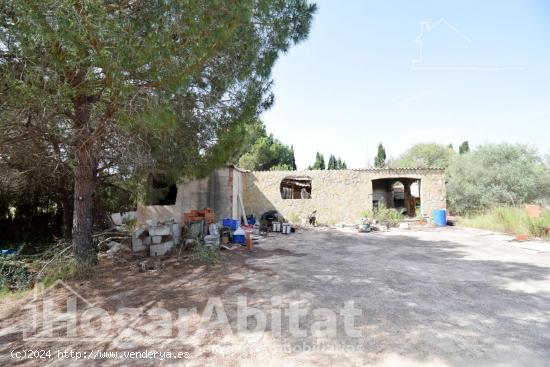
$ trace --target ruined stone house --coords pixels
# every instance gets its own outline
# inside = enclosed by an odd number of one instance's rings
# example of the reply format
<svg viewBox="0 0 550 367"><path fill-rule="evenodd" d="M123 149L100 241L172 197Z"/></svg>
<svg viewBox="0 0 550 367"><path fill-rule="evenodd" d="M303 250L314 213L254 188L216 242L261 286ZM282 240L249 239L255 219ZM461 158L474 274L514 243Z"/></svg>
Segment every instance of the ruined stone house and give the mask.
<svg viewBox="0 0 550 367"><path fill-rule="evenodd" d="M234 166L228 166L214 172L205 179L184 181L177 185L177 196L173 205L165 205L139 206L138 211L138 222L143 222L148 219L161 220L172 218L180 222L182 213L194 209L211 207L219 218L231 217L237 219L244 213L259 217L268 210L276 210L289 220L300 223L313 211L317 211L317 221L324 224L347 223L357 222L366 210L375 210L383 204L386 207L398 208L410 216L419 216L430 217L434 209L446 209L446 196L444 170L435 168L363 169L345 170L268 171L260 172L242 170Z"/></svg>

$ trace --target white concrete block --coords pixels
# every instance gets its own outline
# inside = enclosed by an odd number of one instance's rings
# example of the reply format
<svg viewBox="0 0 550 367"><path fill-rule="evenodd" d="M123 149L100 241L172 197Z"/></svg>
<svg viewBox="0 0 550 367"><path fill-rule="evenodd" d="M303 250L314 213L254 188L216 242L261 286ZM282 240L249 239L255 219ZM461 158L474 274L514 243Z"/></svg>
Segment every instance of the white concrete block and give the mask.
<svg viewBox="0 0 550 367"><path fill-rule="evenodd" d="M170 235L171 233L171 231L169 227L167 226L161 225L159 226L153 226L149 228L149 232L150 236L157 236Z"/></svg>
<svg viewBox="0 0 550 367"><path fill-rule="evenodd" d="M179 224L177 223L175 223L171 225L172 227L172 233L174 238L180 238L181 236L181 228Z"/></svg>
<svg viewBox="0 0 550 367"><path fill-rule="evenodd" d="M150 237L151 239L152 244L160 244L162 241L162 236L158 235L160 236L152 236Z"/></svg>
<svg viewBox="0 0 550 367"><path fill-rule="evenodd" d="M122 217L121 213L112 213L111 216L111 218L114 224L119 226L122 225Z"/></svg>
<svg viewBox="0 0 550 367"><path fill-rule="evenodd" d="M148 247L144 245L142 239L136 238L132 238L132 251L136 252L137 251L141 251L146 249Z"/></svg>
<svg viewBox="0 0 550 367"><path fill-rule="evenodd" d="M144 228L139 228L135 230L132 235L132 238L136 238L136 239L142 236L146 231L146 229Z"/></svg>

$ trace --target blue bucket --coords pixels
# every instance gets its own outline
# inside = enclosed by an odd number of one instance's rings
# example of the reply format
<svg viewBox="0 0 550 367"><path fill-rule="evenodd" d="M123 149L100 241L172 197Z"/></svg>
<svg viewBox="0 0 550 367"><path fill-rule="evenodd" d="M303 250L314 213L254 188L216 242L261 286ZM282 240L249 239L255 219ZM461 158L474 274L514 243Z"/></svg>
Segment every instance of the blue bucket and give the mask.
<svg viewBox="0 0 550 367"><path fill-rule="evenodd" d="M433 222L438 226L442 226L442 227L447 225L446 212L446 210L442 209L444 210L433 210Z"/></svg>

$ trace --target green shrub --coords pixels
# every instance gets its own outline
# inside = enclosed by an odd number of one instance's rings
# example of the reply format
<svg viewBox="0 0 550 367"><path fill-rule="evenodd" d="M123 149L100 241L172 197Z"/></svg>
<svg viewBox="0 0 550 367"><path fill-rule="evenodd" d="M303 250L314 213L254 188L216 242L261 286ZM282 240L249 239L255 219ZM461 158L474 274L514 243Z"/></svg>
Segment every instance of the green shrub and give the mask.
<svg viewBox="0 0 550 367"><path fill-rule="evenodd" d="M404 220L404 215L395 209L393 208L388 208L381 202L377 211L373 213L374 212L370 210L366 210L361 213L363 217L368 218L372 218L390 226L395 226L399 223Z"/></svg>
<svg viewBox="0 0 550 367"><path fill-rule="evenodd" d="M364 218L374 218L373 212L370 210L363 210L365 211L361 212L361 216Z"/></svg>
<svg viewBox="0 0 550 367"><path fill-rule="evenodd" d="M379 220L380 222L385 223L390 226L394 226L401 222L404 218L403 214L399 212L393 208L388 208L384 206L386 205L381 204L378 209L377 213L375 214L375 218Z"/></svg>
<svg viewBox="0 0 550 367"><path fill-rule="evenodd" d="M395 167L432 167L447 168L450 161L456 154L452 148L441 144L433 143L420 143L412 146L407 151L397 158L397 159L392 165Z"/></svg>
<svg viewBox="0 0 550 367"><path fill-rule="evenodd" d="M0 256L0 292L15 291L28 289L33 284L33 275L29 268L28 263L17 259L16 255Z"/></svg>
<svg viewBox="0 0 550 367"><path fill-rule="evenodd" d="M492 208L496 206L511 206L548 201L550 197L550 171L535 150L527 146L508 144L491 144L481 146L466 154L454 155L446 172L447 178L447 197L450 210L458 214L466 214Z"/></svg>
<svg viewBox="0 0 550 367"><path fill-rule="evenodd" d="M28 290L36 283L41 283L48 286L57 280L64 280L77 277L89 276L95 270L95 266L91 265L82 265L75 260L71 253L71 247L69 243L61 241L49 247L49 248L40 254L28 255L24 255L17 254L0 256L0 294L11 293Z"/></svg>
<svg viewBox="0 0 550 367"><path fill-rule="evenodd" d="M200 245L195 245L193 249L193 258L197 261L203 263L212 264L218 261L220 257L219 250L220 249L207 247Z"/></svg>

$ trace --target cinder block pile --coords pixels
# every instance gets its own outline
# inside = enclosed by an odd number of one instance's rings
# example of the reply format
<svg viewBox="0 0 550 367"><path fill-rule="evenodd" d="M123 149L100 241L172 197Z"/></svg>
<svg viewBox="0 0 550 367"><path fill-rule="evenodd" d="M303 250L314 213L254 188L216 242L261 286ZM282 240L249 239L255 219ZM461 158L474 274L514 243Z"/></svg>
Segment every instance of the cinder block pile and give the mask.
<svg viewBox="0 0 550 367"><path fill-rule="evenodd" d="M150 256L161 256L168 252L175 244L180 242L182 233L180 225L171 219L170 221L155 223L148 223L146 227L139 228L133 233L132 240L132 251L140 251L149 249Z"/></svg>

